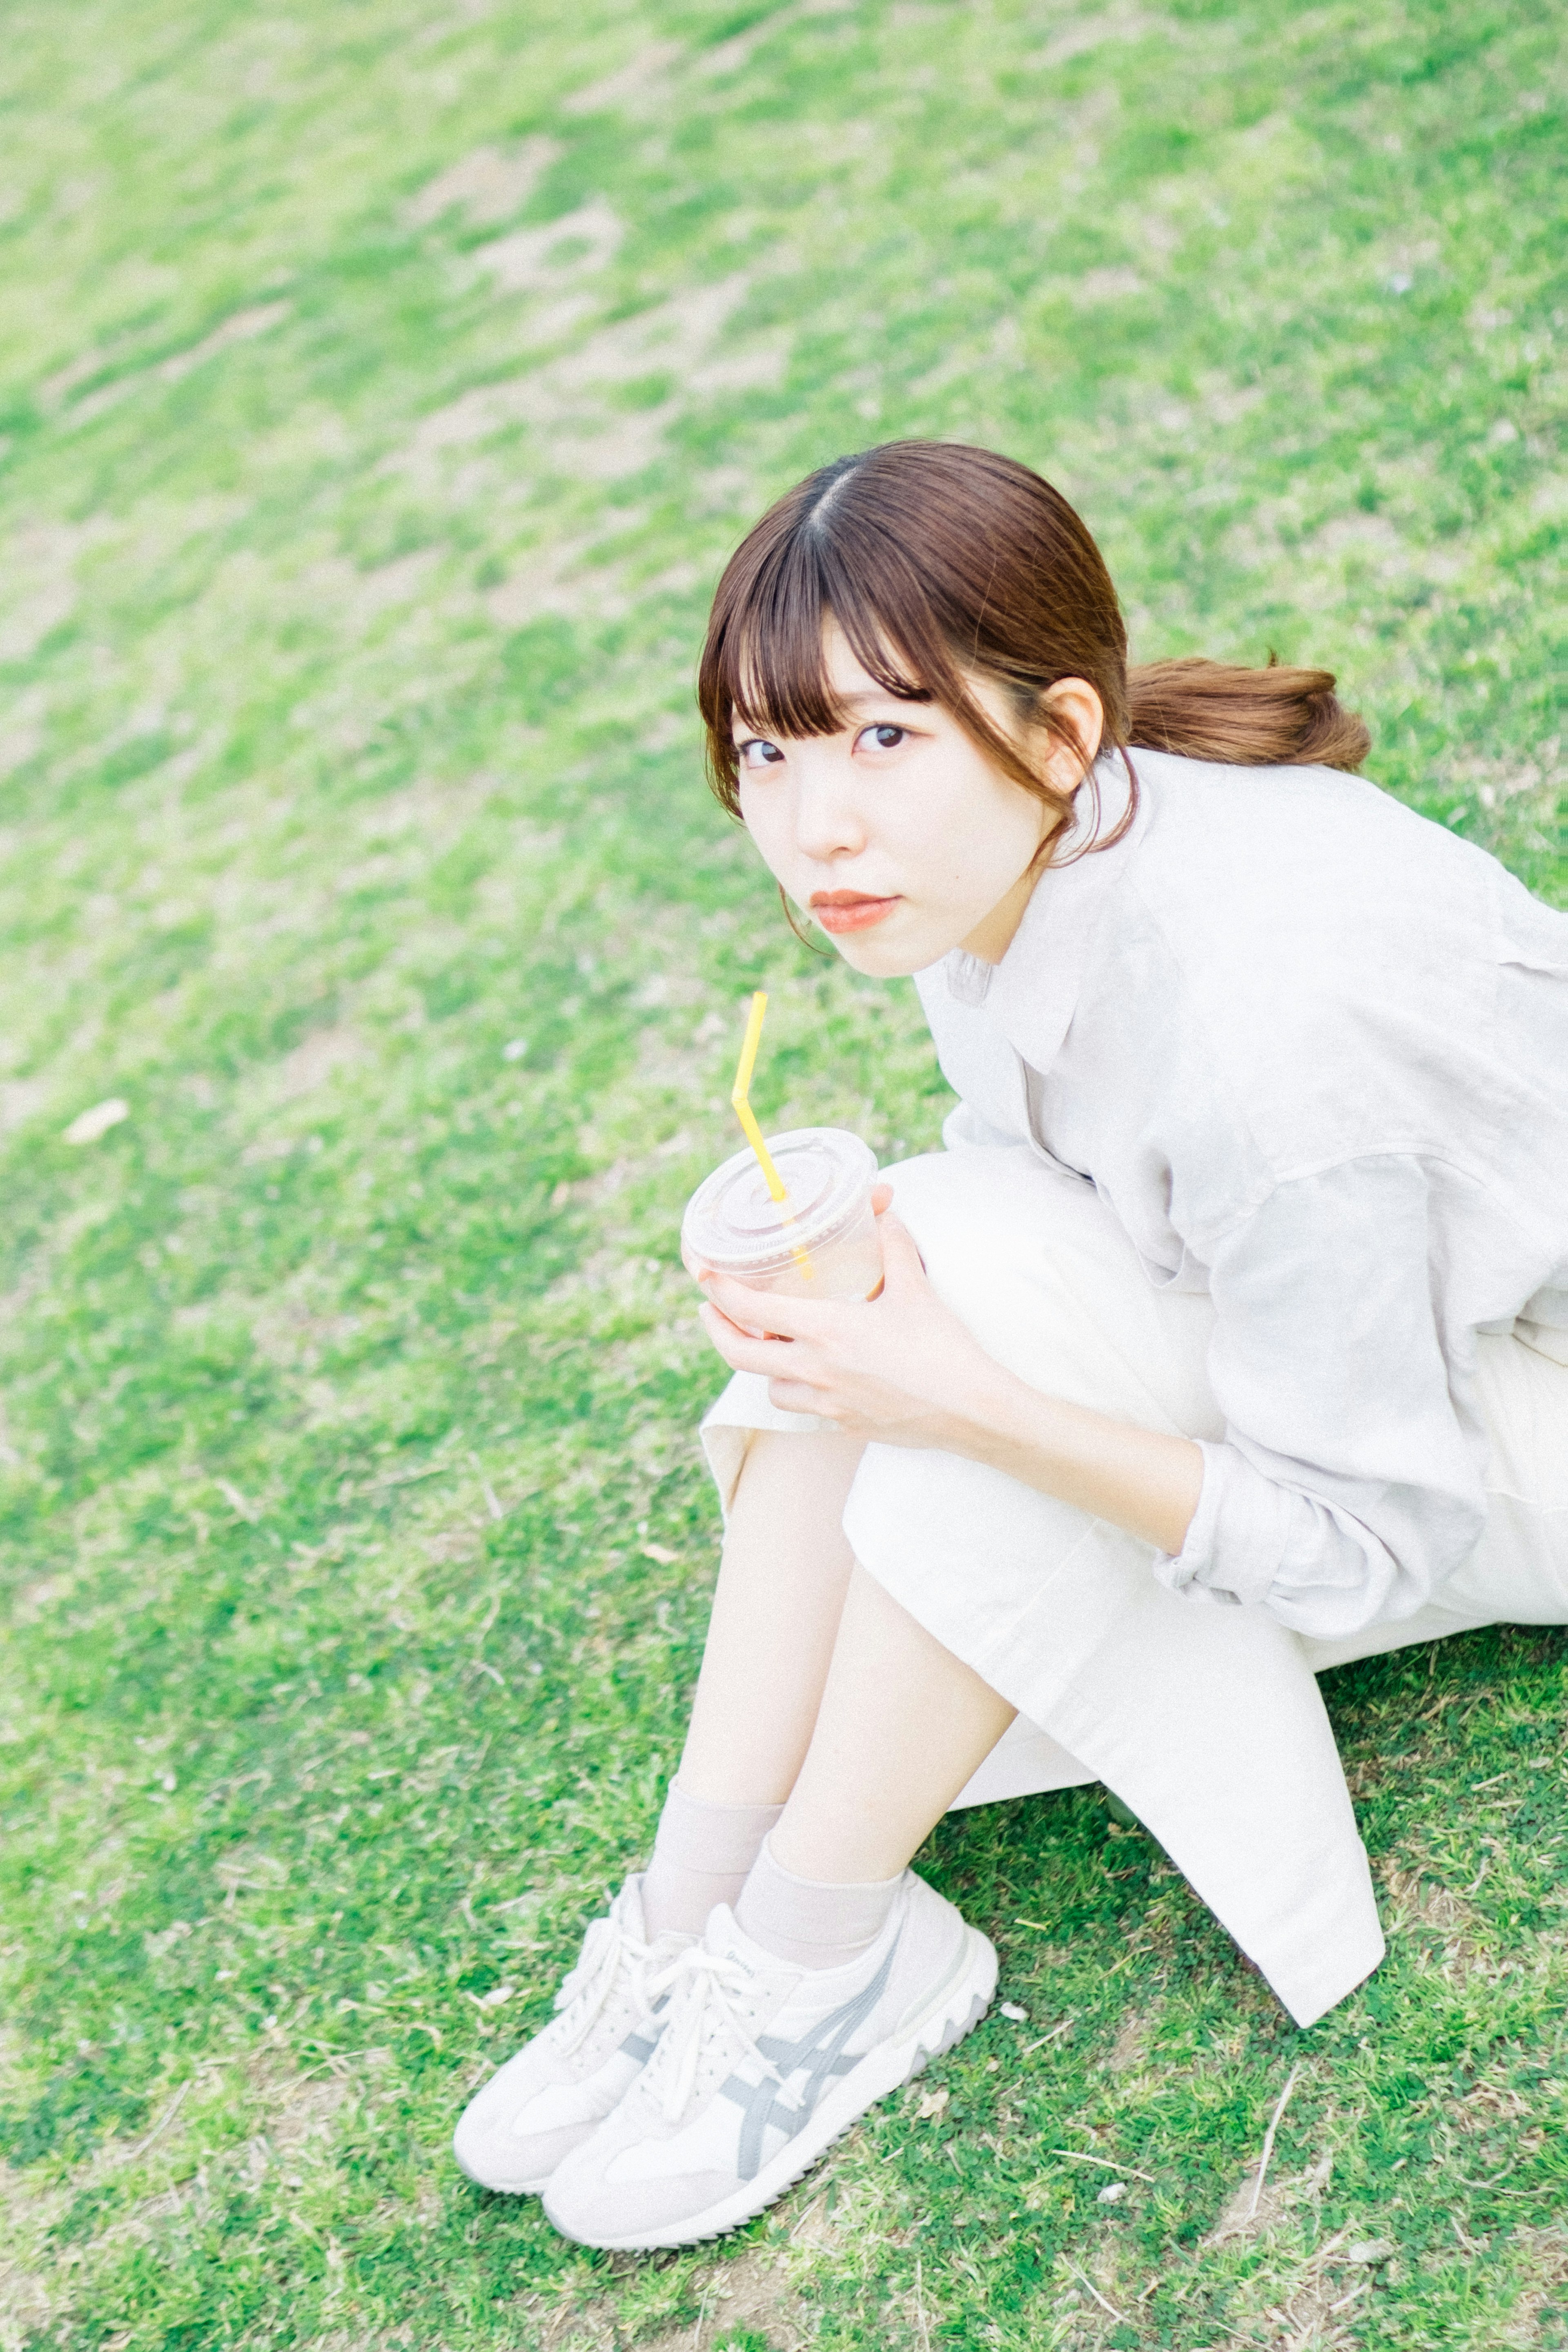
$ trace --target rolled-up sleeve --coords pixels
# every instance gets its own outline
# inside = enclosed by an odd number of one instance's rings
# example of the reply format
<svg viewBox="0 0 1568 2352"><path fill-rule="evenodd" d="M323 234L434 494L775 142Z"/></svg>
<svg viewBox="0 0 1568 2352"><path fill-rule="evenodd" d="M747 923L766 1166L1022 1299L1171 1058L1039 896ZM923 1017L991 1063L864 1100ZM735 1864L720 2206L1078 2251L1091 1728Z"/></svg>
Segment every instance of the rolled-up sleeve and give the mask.
<svg viewBox="0 0 1568 2352"><path fill-rule="evenodd" d="M1181 1552L1156 1560L1159 1580L1179 1593L1261 1605L1293 1631L1327 1637L1415 1612L1471 1552L1485 1526L1484 1446L1469 1389L1470 1335L1438 1328L1430 1169L1415 1154L1359 1159L1284 1184L1212 1246L1210 1280L1216 1318L1209 1376L1227 1429L1224 1443L1204 1444L1203 1492Z"/></svg>

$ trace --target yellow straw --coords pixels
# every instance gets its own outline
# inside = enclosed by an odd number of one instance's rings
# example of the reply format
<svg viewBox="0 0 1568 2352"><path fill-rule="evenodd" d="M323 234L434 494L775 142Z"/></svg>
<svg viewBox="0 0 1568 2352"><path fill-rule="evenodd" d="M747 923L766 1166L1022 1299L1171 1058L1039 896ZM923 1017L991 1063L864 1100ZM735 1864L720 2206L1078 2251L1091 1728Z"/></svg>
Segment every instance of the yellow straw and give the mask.
<svg viewBox="0 0 1568 2352"><path fill-rule="evenodd" d="M767 992L758 991L752 997L747 1024L731 1094L731 1103L761 1169L773 1201L781 1205L787 1201L786 1189L769 1153L749 1100L749 1089L756 1060L767 1003ZM815 1280L815 1269L808 1253L791 1244L797 1269L805 1279ZM784 1223L794 1223L787 1207L784 1213Z"/></svg>
<svg viewBox="0 0 1568 2352"><path fill-rule="evenodd" d="M768 1000L766 992L759 991L752 994L746 1030L731 1097L731 1103L762 1170L773 1201L783 1203L787 1192L769 1153L749 1101L749 1092Z"/></svg>

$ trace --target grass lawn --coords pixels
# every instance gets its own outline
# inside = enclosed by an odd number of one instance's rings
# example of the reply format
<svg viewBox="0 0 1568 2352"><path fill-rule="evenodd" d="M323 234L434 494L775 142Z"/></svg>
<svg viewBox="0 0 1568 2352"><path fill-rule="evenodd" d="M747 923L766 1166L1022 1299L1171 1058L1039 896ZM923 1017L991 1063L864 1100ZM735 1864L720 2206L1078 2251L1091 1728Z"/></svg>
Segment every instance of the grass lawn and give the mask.
<svg viewBox="0 0 1568 2352"><path fill-rule="evenodd" d="M1299 2034L1141 1831L1087 1790L949 1820L922 1864L998 1942L1009 2004L762 2221L716 2250L645 2261L589 2257L454 2173L447 2137L466 2091L538 2021L586 1912L648 1843L700 1646L717 1528L691 1429L716 1381L675 1251L680 1203L732 1137L725 1098L746 991L774 992L757 1103L767 1124L850 1123L888 1157L932 1144L945 1101L910 988L870 985L794 943L758 866L701 789L689 685L707 594L729 547L770 495L839 450L906 432L985 439L1041 466L1082 508L1112 560L1140 652L1324 661L1373 726L1373 775L1563 901L1561 584L1568 298L1562 19L1529 0L1177 0L1152 14L1121 0L80 0L7 13L0 148L0 1112L5 1191L0 1455L0 2348L81 2352L569 2352L569 2347L1489 2347L1568 2343L1568 1829L1563 1635L1503 1628L1338 1673L1329 1693L1385 1899L1392 1956L1360 1996ZM1264 2130L1294 2068L1263 2197L1245 2214ZM128 1114L78 1143L67 1127L110 1100Z"/></svg>

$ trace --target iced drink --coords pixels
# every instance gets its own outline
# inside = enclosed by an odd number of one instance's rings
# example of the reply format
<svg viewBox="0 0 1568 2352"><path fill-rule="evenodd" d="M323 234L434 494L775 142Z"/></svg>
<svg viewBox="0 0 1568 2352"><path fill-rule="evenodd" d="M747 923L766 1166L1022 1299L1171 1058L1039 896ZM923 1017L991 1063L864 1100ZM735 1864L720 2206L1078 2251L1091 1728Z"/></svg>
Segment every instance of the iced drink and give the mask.
<svg viewBox="0 0 1568 2352"><path fill-rule="evenodd" d="M727 1274L759 1288L805 1297L869 1297L882 1282L880 1248L870 1197L878 1172L876 1156L861 1139L847 1130L816 1128L789 1131L765 1140L788 1197L775 1203L753 1151L745 1148L712 1172L690 1199L681 1225L682 1261L694 1277L706 1271Z"/></svg>

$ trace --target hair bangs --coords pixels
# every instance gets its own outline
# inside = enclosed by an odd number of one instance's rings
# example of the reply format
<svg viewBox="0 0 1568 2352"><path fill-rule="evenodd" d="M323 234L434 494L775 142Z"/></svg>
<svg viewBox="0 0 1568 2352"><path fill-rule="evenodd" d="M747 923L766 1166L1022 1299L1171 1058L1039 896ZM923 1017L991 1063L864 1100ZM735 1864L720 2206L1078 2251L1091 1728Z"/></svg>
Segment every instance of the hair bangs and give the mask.
<svg viewBox="0 0 1568 2352"><path fill-rule="evenodd" d="M829 624L837 625L863 671L892 697L915 703L942 699L952 689L951 658L917 578L889 582L886 547L880 562L866 564L837 544L837 535L812 530L808 515L765 550L746 578L736 580L709 636L699 680L699 701L708 730L710 773L717 796L735 814L738 769L732 735L735 719L762 734L797 739L837 733L850 719L831 681L826 638Z"/></svg>
<svg viewBox="0 0 1568 2352"><path fill-rule="evenodd" d="M733 714L759 731L798 739L837 732L849 717L831 681L826 640L828 625L837 625L860 667L885 690L904 700L929 700L931 691L916 676L917 666L894 647L887 616L875 611L862 583L845 567L833 563L830 551L804 533L784 550L772 577L758 581L755 593L735 612L721 656L722 682Z"/></svg>

